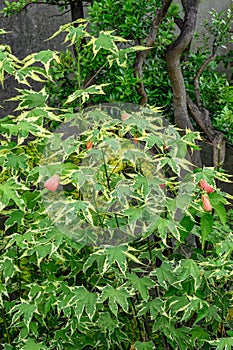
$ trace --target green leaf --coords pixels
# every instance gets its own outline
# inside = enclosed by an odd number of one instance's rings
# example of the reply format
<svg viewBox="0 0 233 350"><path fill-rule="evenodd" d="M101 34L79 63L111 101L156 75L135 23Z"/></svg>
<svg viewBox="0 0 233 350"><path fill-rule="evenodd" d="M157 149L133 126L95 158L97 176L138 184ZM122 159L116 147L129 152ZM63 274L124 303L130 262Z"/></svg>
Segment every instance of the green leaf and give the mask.
<svg viewBox="0 0 233 350"><path fill-rule="evenodd" d="M27 138L30 133L35 136L40 137L48 137L52 134L51 133L40 125L30 122L21 120L16 124L11 124L3 123L1 126L2 129L6 131L10 134L17 136L18 134L18 145L22 144L23 141Z"/></svg>
<svg viewBox="0 0 233 350"><path fill-rule="evenodd" d="M15 178L9 178L4 184L0 184L0 211L4 208L12 201L24 212L25 208L24 202L22 198L17 191L22 190L29 190L23 186L19 183L17 181Z"/></svg>
<svg viewBox="0 0 233 350"><path fill-rule="evenodd" d="M198 298L194 297L190 300L190 301L188 305L186 305L185 309L181 311L183 311L183 315L181 319L181 321L186 321L190 319L194 313L196 313L200 310L205 309L203 310L207 310L209 306L208 303Z"/></svg>
<svg viewBox="0 0 233 350"><path fill-rule="evenodd" d="M22 319L26 326L29 331L29 325L35 312L37 312L38 314L37 306L33 304L31 304L26 301L22 301L21 303L16 305L12 308L11 312L14 313L12 319L12 324L14 324L17 322L18 322L19 317L23 316L23 319Z"/></svg>
<svg viewBox="0 0 233 350"><path fill-rule="evenodd" d="M127 269L127 257L125 253L128 249L127 245L119 245L121 246L116 246L106 247L103 252L103 256L104 254L106 257L104 263L103 270L102 272L104 273L109 269L112 264L116 263L123 274L125 274L125 273Z"/></svg>
<svg viewBox="0 0 233 350"><path fill-rule="evenodd" d="M83 37L89 36L88 32L86 30L87 23L83 24L78 24L80 25L76 27L72 26L67 29L68 33L65 39L65 42L70 41L70 45L74 45L76 43L80 43L80 39L85 38Z"/></svg>
<svg viewBox="0 0 233 350"><path fill-rule="evenodd" d="M120 38L111 35L112 32L110 31L101 31L98 38L92 37L88 44L89 45L93 45L93 48L94 58L100 49L104 49L113 52L111 53L115 53L119 50L118 49L114 41ZM125 39L121 38L117 41L126 41Z"/></svg>
<svg viewBox="0 0 233 350"><path fill-rule="evenodd" d="M27 339L24 346L20 349L25 350L46 350L47 348L46 346L41 343L37 343L33 340L35 339L29 338L31 339Z"/></svg>
<svg viewBox="0 0 233 350"><path fill-rule="evenodd" d="M7 159L6 166L7 168L11 168L16 171L20 169L26 169L27 167L27 163L26 165L27 159L27 157L23 154L15 154L11 153L7 155Z"/></svg>
<svg viewBox="0 0 233 350"><path fill-rule="evenodd" d="M171 262L163 262L161 266L162 267L157 268L153 271L151 272L151 276L156 276L160 285L167 289L170 284L174 284L176 281L176 276L174 273L174 268Z"/></svg>
<svg viewBox="0 0 233 350"><path fill-rule="evenodd" d="M47 94L45 94L44 90L37 92L31 90L27 90L17 89L18 92L20 92L20 95L18 95L8 100L15 101L21 101L16 109L17 110L21 110L27 108L42 107L46 106L46 101L48 97Z"/></svg>
<svg viewBox="0 0 233 350"><path fill-rule="evenodd" d="M193 341L198 340L198 342L200 341L204 341L209 339L209 335L208 332L206 332L202 327L196 326L198 327L193 327L190 331L190 332L192 336Z"/></svg>
<svg viewBox="0 0 233 350"><path fill-rule="evenodd" d="M97 323L102 331L105 333L109 333L108 332L111 334L115 332L115 329L119 327L119 323L118 319L111 317L111 314L108 312L102 312L101 314L100 312L99 318L97 321Z"/></svg>
<svg viewBox="0 0 233 350"><path fill-rule="evenodd" d="M154 350L156 349L152 341L147 342L143 342L137 341L134 345L135 349L138 350Z"/></svg>
<svg viewBox="0 0 233 350"><path fill-rule="evenodd" d="M93 85L85 89L79 90L74 91L71 95L69 95L65 103L70 103L80 97L82 98L82 102L83 104L87 101L88 101L90 95L94 95L105 94L105 93L102 88L103 87L108 85L110 84L102 84L100 85Z"/></svg>
<svg viewBox="0 0 233 350"><path fill-rule="evenodd" d="M126 284L128 286L132 285L133 289L134 292L138 291L140 294L143 300L147 301L149 298L149 292L148 294L149 289L153 287L156 284L150 278L146 277L138 277L136 274L132 273L127 275L128 280Z"/></svg>
<svg viewBox="0 0 233 350"><path fill-rule="evenodd" d="M44 69L39 67L23 67L16 72L15 77L19 83L31 86L27 79L28 78L38 82L44 82L48 79L47 76L47 75Z"/></svg>
<svg viewBox="0 0 233 350"><path fill-rule="evenodd" d="M85 287L81 286L77 287L75 287L71 288L71 290L74 295L70 301L70 305L74 305L74 307L75 313L79 321L81 318L84 308L90 320L91 321L95 313L96 309L97 298L98 296L96 292L89 292Z"/></svg>
<svg viewBox="0 0 233 350"><path fill-rule="evenodd" d="M4 296L8 298L9 297L8 292L6 286L6 285L1 282L0 283L0 306L3 307L4 307L3 295Z"/></svg>
<svg viewBox="0 0 233 350"><path fill-rule="evenodd" d="M213 219L213 215L209 213L205 213L201 215L200 226L201 224L201 235L202 247L203 247L205 243L208 239L209 234L211 233L214 221Z"/></svg>
<svg viewBox="0 0 233 350"><path fill-rule="evenodd" d="M58 63L60 62L58 55L53 51L49 50L42 50L34 55L34 58L35 60L40 62L43 63L44 66L47 74L49 74L50 63L54 60Z"/></svg>
<svg viewBox="0 0 233 350"><path fill-rule="evenodd" d="M23 223L24 212L20 210L13 210L15 211L11 211L9 218L5 221L5 228L6 230L10 227L17 223L18 225L22 225Z"/></svg>
<svg viewBox="0 0 233 350"><path fill-rule="evenodd" d="M208 343L214 346L216 346L216 350L232 350L233 344L233 338L231 337L227 338L220 338L216 340L208 341Z"/></svg>
<svg viewBox="0 0 233 350"><path fill-rule="evenodd" d="M230 256L233 250L233 237L231 237L231 236L223 241L222 241L217 244L216 245L216 253L219 255L223 255Z"/></svg>
<svg viewBox="0 0 233 350"><path fill-rule="evenodd" d="M195 291L198 289L202 282L202 275L200 270L198 266L194 260L190 259L182 259L180 262L180 263L176 269L175 268L176 278L176 283L173 285L175 286L183 281L184 281L190 278L191 276L194 280L194 287Z"/></svg>
<svg viewBox="0 0 233 350"><path fill-rule="evenodd" d="M226 225L226 210L224 206L225 203L226 205L226 200L223 196L216 192L213 192L209 194L209 196L210 202L213 208L219 217L220 220L223 225Z"/></svg>
<svg viewBox="0 0 233 350"><path fill-rule="evenodd" d="M127 300L130 296L129 292L125 289L127 288L121 287L116 289L113 287L109 285L106 286L102 288L102 293L98 301L99 303L103 303L104 301L108 299L108 304L110 309L117 318L118 308L117 304L122 307L122 308L126 313L128 310L128 300Z"/></svg>

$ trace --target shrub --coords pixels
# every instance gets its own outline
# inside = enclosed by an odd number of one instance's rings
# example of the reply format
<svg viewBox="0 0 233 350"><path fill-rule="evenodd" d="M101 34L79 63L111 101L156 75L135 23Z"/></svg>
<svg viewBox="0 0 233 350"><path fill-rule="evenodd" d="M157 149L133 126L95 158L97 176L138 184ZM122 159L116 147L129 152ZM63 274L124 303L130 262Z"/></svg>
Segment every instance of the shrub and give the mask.
<svg viewBox="0 0 233 350"><path fill-rule="evenodd" d="M140 108L131 104L107 104L89 108L83 108L91 96L104 94L105 84L78 88L68 96L61 109L48 107L49 96L45 90L33 91L30 87L19 90L14 100L18 101L17 115L1 118L1 134L0 162L1 166L0 203L2 225L1 236L0 280L1 332L2 345L6 349L131 349L177 348L182 349L208 349L216 346L227 347L232 346L232 294L231 289L233 240L231 223L227 219L225 208L226 196L216 186L216 179L227 180L226 175L211 168L194 169L186 158L187 148L196 149L195 140L200 135L189 131L181 136L177 129L167 123L157 108ZM28 76L38 80L51 79L49 65L60 59L53 51L44 51L30 55L21 61L12 55L8 46L1 45L1 77L3 81L5 73L11 74L21 83L28 82ZM100 37L91 37L90 45L96 54L96 43L109 52L110 61L120 54L114 42L122 39L105 32L108 44ZM76 41L86 35L85 26L83 22L77 27L65 26L67 40ZM202 180L215 190L207 194L214 212L204 210L201 199L208 187L198 187ZM79 112L75 114L70 104L78 100ZM78 61L78 70L83 65Z"/></svg>

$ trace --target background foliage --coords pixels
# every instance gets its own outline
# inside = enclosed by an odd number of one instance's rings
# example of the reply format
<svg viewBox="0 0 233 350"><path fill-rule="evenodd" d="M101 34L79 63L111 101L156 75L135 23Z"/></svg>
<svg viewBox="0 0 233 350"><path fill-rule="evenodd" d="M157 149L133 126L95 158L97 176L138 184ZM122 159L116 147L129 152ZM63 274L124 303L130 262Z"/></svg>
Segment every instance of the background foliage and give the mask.
<svg viewBox="0 0 233 350"><path fill-rule="evenodd" d="M194 79L198 71L209 57L214 54L213 58L203 71L200 78L200 88L202 105L210 111L210 115L214 126L225 134L227 141L232 144L232 89L229 78L218 69L219 65L228 66L231 61L232 51L226 51L225 44L231 40L232 9L218 13L213 9L211 13L211 21L204 24L206 30L205 34L196 38L195 43L184 55L182 65L184 77L188 93L194 98ZM111 30L116 34L128 40L127 46L143 45L149 32L156 7L160 7L161 1L149 0L142 6L141 1L122 1L102 0L93 2L92 6L88 6L88 14L90 21L90 32L94 34L104 30ZM153 49L149 53L143 68L143 78L149 104L163 107L167 118L173 120L172 93L171 83L168 76L165 57L166 47L171 44L177 35L174 19L180 17L178 5L171 5L166 17L160 26ZM106 83L111 83L106 90L106 96L94 96L92 103L120 101L138 103L140 98L137 93L135 88L138 81L134 76L135 53L128 56L127 65L123 61L119 67L116 62L106 71L106 56L103 51L100 56L93 57L89 46L82 46L82 65L81 76L84 87L90 80L99 84ZM75 90L77 82L77 63L68 50L66 53L62 53L61 60L62 64L53 66L51 72L56 83L49 83L48 87L52 106L62 105L68 95ZM57 83L60 88L59 99L57 93ZM130 11L133 5L134 11ZM198 45L198 50L194 48Z"/></svg>

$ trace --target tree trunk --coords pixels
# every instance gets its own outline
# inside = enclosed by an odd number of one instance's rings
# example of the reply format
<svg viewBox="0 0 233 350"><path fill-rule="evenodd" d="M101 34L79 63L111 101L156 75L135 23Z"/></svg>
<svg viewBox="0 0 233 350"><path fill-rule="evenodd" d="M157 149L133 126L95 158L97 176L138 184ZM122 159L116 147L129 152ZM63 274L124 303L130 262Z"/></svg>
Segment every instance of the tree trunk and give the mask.
<svg viewBox="0 0 233 350"><path fill-rule="evenodd" d="M150 51L151 47L153 46L158 32L159 26L160 25L168 10L173 0L164 0L161 9L157 11L155 18L153 20L149 35L146 39L146 43L145 46L148 47L148 50L141 51L137 52L134 67L134 76L140 79L141 80L138 85L137 87L137 91L138 93L141 97L140 105L142 105L146 104L148 99L147 96L144 86L143 81L143 76L142 69L145 59Z"/></svg>
<svg viewBox="0 0 233 350"><path fill-rule="evenodd" d="M169 75L172 83L173 95L174 111L175 123L181 128L188 128L194 130L190 120L188 112L186 94L186 90L180 62L181 56L185 50L189 45L193 37L196 25L197 16L197 12L200 0L183 0L182 5L184 9L185 14L184 19L182 22L180 35L172 44L168 46L166 54L166 58L168 70Z"/></svg>
<svg viewBox="0 0 233 350"><path fill-rule="evenodd" d="M190 44L193 37L196 25L197 15L200 0L181 0L185 15L183 20L179 19L175 21L180 29L180 35L172 44L167 47L166 58L168 68L168 72L172 83L174 111L175 122L180 128L184 129L188 128L192 130L194 129L189 116L190 114L200 128L205 134L213 146L213 166L218 167L223 163L225 154L225 142L224 135L213 127L211 121L208 110L207 110L201 106L200 97L199 84L198 79L205 66L201 67L200 74L196 77L194 82L197 101L196 105L188 95L187 95L180 63L182 54ZM202 166L200 152L194 152L191 156L192 162L198 167Z"/></svg>
<svg viewBox="0 0 233 350"><path fill-rule="evenodd" d="M175 122L181 129L187 129L194 130L193 126L190 120L189 115L187 104L187 97L185 85L180 61L183 53L189 46L193 37L196 25L197 17L197 13L200 0L182 0L182 4L184 11L184 18L182 21L180 18L178 24L180 28L180 34L176 40L172 44L168 46L166 53L166 58L168 70L172 85L173 93L174 116ZM196 166L201 167L202 163L201 159L200 152L193 152L193 154L190 154L192 161Z"/></svg>
<svg viewBox="0 0 233 350"><path fill-rule="evenodd" d="M76 21L77 19L84 18L84 17L83 0L72 0L70 1L71 13L71 17L72 21Z"/></svg>

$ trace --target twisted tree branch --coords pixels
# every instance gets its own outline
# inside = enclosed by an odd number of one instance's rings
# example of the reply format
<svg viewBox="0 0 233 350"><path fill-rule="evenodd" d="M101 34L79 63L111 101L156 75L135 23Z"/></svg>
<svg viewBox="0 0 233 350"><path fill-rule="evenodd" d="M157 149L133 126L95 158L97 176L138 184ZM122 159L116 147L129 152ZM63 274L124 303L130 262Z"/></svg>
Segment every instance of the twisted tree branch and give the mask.
<svg viewBox="0 0 233 350"><path fill-rule="evenodd" d="M152 24L149 35L147 37L145 46L148 47L148 50L137 52L134 67L134 76L140 79L140 81L136 89L138 93L141 97L140 105L142 105L146 104L148 99L147 94L144 87L143 80L143 75L142 70L143 64L155 41L159 26L160 25L168 10L172 2L172 0L164 0L161 9L157 11L157 13L152 23Z"/></svg>

